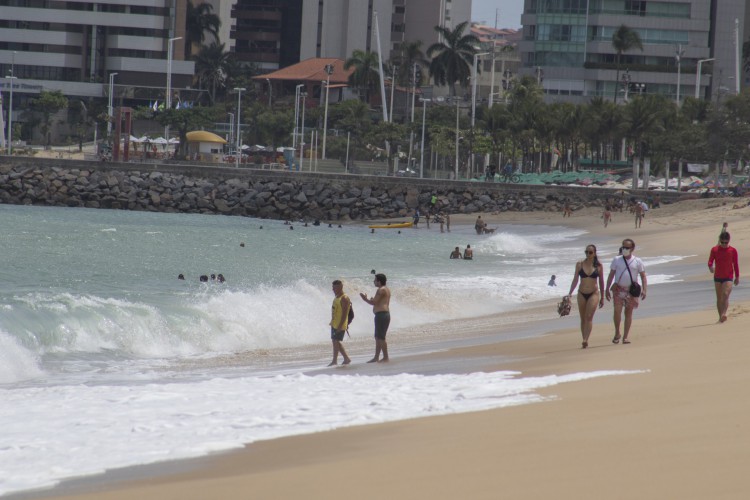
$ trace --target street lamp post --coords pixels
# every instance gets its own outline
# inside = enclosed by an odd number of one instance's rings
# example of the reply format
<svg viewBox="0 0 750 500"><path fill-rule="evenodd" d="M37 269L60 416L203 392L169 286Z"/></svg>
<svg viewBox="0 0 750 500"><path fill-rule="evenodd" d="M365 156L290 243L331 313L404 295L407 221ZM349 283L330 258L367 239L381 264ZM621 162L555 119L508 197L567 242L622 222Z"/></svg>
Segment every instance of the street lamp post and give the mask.
<svg viewBox="0 0 750 500"><path fill-rule="evenodd" d="M423 115L421 137L421 142L420 165L420 178L423 178L424 156L425 133L426 117L426 108L427 104L430 100L429 99L419 98L423 105Z"/></svg>
<svg viewBox="0 0 750 500"><path fill-rule="evenodd" d="M230 112L227 113L230 118L229 125L229 141L228 141L230 144L234 144L235 140L234 139L234 118L235 114Z"/></svg>
<svg viewBox="0 0 750 500"><path fill-rule="evenodd" d="M480 53L474 54L473 59L472 74L473 72L472 91L472 108L471 123L472 129L475 125L476 95L476 93L478 68L477 67L479 57L490 54L489 52Z"/></svg>
<svg viewBox="0 0 750 500"><path fill-rule="evenodd" d="M113 91L114 77L120 73L115 72L109 74L109 87L108 112L109 118L107 126L107 139L109 139L111 134L112 127L113 109Z"/></svg>
<svg viewBox="0 0 750 500"><path fill-rule="evenodd" d="M454 98L456 99L456 121L455 144L455 175L454 180L458 180L459 166L459 102L458 98Z"/></svg>
<svg viewBox="0 0 750 500"><path fill-rule="evenodd" d="M390 122L393 123L393 107L394 97L396 82L396 74L397 76L399 65L392 65L391 87L390 106L389 114L390 118Z"/></svg>
<svg viewBox="0 0 750 500"><path fill-rule="evenodd" d="M306 84L300 84L295 87L295 118L293 134L293 149L296 149L296 140L298 132L298 127L300 115L299 103L301 90Z"/></svg>
<svg viewBox="0 0 750 500"><path fill-rule="evenodd" d="M168 54L167 76L165 108L167 110L171 109L171 84L172 62L173 42L182 39L182 37L175 37L168 40ZM169 142L169 125L165 125L165 139Z"/></svg>
<svg viewBox="0 0 750 500"><path fill-rule="evenodd" d="M679 108L680 104L680 95L681 73L681 58L684 53L684 49L683 49L681 44L679 44L675 52L675 56L678 67L677 78L676 100L676 104Z"/></svg>
<svg viewBox="0 0 750 500"><path fill-rule="evenodd" d="M270 79L268 78L265 79L268 84L269 92L269 96L268 105L270 109L272 105L272 84Z"/></svg>
<svg viewBox="0 0 750 500"><path fill-rule="evenodd" d="M241 153L241 98L242 92L246 90L245 88L234 88L233 90L238 93L237 116L237 125L236 142L236 146L235 163L237 168L239 168L239 164Z"/></svg>
<svg viewBox="0 0 750 500"><path fill-rule="evenodd" d="M482 56L489 55L489 52L482 53L477 53L473 55L473 63L472 70L473 74L472 91L472 100L471 123L472 135L471 162L471 171L473 176L474 170L474 161L475 161L473 149L473 133L475 125L476 111L476 94L478 70L477 66L478 62L478 58Z"/></svg>
<svg viewBox="0 0 750 500"><path fill-rule="evenodd" d="M302 99L301 122L300 150L300 162L299 171L302 171L304 155L304 146L305 118L305 113L307 92L299 92Z"/></svg>
<svg viewBox="0 0 750 500"><path fill-rule="evenodd" d="M323 138L322 151L322 159L325 160L326 158L327 127L328 111L329 97L330 77L334 70L334 66L330 64L325 66L325 71L327 75L327 79L324 83L326 88L325 99L324 124Z"/></svg>
<svg viewBox="0 0 750 500"><path fill-rule="evenodd" d="M704 59L698 60L697 65L696 73L695 90L695 99L699 99L700 88L701 72L702 64L705 62L715 61L715 58Z"/></svg>
<svg viewBox="0 0 750 500"><path fill-rule="evenodd" d="M9 104L8 119L8 155L12 155L12 126L13 98L14 80L17 78L14 74L14 67L15 57L16 51L12 51L12 61L10 74L7 78L10 82Z"/></svg>

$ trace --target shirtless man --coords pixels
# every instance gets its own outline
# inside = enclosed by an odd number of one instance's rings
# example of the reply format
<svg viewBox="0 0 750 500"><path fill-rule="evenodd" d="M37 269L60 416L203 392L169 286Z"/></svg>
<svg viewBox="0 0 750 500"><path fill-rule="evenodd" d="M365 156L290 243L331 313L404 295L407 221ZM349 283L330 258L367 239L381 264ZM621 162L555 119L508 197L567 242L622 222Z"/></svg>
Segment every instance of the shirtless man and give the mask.
<svg viewBox="0 0 750 500"><path fill-rule="evenodd" d="M450 253L450 259L462 259L462 255L460 251L459 247L455 247L454 251Z"/></svg>
<svg viewBox="0 0 750 500"><path fill-rule="evenodd" d="M389 305L391 294L390 290L386 285L387 278L384 274L380 273L375 275L374 281L377 291L374 297L368 298L366 294L360 293L361 298L367 303L373 306L375 331L374 335L376 343L375 355L368 363L389 361L386 338L387 331L390 323L390 318ZM382 359L380 359L381 350L383 355Z"/></svg>
<svg viewBox="0 0 750 500"><path fill-rule="evenodd" d="M641 227L642 221L644 217L644 211L643 207L640 202L636 202L634 205L633 209L635 214L635 227L636 229Z"/></svg>
<svg viewBox="0 0 750 500"><path fill-rule="evenodd" d="M467 245L467 247L464 252L463 257L464 260L472 260L473 258L473 250L472 250L470 245Z"/></svg>

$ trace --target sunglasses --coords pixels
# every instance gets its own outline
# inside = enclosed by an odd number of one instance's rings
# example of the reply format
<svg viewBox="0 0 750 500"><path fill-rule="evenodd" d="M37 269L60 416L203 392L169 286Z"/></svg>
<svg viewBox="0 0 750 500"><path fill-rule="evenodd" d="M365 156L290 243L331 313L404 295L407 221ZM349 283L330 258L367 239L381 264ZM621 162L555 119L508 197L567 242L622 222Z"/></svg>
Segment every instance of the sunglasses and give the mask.
<svg viewBox="0 0 750 500"><path fill-rule="evenodd" d="M629 247L623 246L622 249L625 250L632 250L633 248L634 247Z"/></svg>
<svg viewBox="0 0 750 500"><path fill-rule="evenodd" d="M727 240L721 240L720 243L722 245L728 245L729 243L729 241Z"/></svg>
<svg viewBox="0 0 750 500"><path fill-rule="evenodd" d="M589 250L585 251L585 254L589 255L593 255L596 253L593 251L587 251Z"/></svg>

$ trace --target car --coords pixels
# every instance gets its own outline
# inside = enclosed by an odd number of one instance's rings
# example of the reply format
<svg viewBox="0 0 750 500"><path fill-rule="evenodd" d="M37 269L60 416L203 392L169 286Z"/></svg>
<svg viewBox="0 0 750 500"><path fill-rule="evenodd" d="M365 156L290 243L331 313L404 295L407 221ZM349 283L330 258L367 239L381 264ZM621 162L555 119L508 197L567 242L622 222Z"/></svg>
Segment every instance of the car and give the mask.
<svg viewBox="0 0 750 500"><path fill-rule="evenodd" d="M403 177L418 177L419 175L417 172L409 168L405 168L407 169L401 169L396 172L396 176Z"/></svg>

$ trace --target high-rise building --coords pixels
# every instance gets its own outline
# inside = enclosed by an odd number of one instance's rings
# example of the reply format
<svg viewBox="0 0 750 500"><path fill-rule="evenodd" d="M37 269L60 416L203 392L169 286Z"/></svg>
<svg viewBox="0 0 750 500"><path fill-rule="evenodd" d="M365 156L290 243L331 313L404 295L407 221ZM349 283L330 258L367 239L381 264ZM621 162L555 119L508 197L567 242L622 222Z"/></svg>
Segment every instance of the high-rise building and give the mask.
<svg viewBox="0 0 750 500"><path fill-rule="evenodd" d="M123 0L89 1L67 0L48 2L0 0L0 77L12 74L17 78L14 88L20 100L26 95L38 94L40 90L61 90L66 96L101 97L107 95L110 74L117 73L115 85L154 89L152 98L164 97L168 66L167 48L173 47L171 70L173 88L186 87L191 84L194 71L194 62L184 60L186 2L175 0ZM8 79L0 78L2 90L9 88ZM169 43L170 38L182 38Z"/></svg>
<svg viewBox="0 0 750 500"><path fill-rule="evenodd" d="M584 102L595 96L621 100L634 92L664 95L673 99L695 95L696 87L699 96L709 97L727 89L734 93L738 87L738 54L735 30L735 18L740 50L742 44L747 6L746 0L680 0L666 1L644 0L525 0L522 18L523 38L519 45L523 74L535 76L544 88L547 101L563 100ZM619 82L617 75L617 53L612 44L612 35L623 24L640 35L644 50L634 48L621 54ZM700 65L702 75L696 78L696 71Z"/></svg>
<svg viewBox="0 0 750 500"><path fill-rule="evenodd" d="M376 12L382 50L386 59L396 54L404 41L423 41L423 50L439 39L434 27L438 25L452 27L470 19L471 0L237 0L232 13L234 20L231 36L235 44L237 60L254 63L265 69L278 69L310 58L329 58L348 59L354 50L378 51L375 24Z"/></svg>

